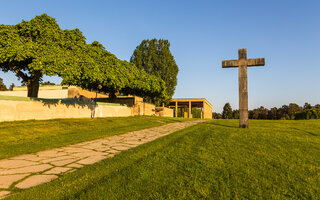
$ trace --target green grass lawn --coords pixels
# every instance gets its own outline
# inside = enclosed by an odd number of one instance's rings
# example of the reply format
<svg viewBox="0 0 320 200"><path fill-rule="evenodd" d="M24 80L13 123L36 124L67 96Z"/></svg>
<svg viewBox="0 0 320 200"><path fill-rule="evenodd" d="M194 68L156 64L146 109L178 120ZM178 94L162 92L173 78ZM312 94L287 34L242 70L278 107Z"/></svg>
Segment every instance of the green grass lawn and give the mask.
<svg viewBox="0 0 320 200"><path fill-rule="evenodd" d="M124 133L131 131L147 128L162 125L168 123L186 120L181 118L166 118L158 117L136 116L134 117L112 118L80 119L68 119L46 120L30 120L26 121L4 122L0 123L0 159L10 157L27 153L31 153L53 148L95 139L108 136Z"/></svg>
<svg viewBox="0 0 320 200"><path fill-rule="evenodd" d="M12 195L7 199L158 199L320 199L320 120L290 121L250 121L250 129L238 129L238 120L212 120L177 132L130 150L120 153L116 157L108 159L66 175L49 183L25 190L16 195Z"/></svg>

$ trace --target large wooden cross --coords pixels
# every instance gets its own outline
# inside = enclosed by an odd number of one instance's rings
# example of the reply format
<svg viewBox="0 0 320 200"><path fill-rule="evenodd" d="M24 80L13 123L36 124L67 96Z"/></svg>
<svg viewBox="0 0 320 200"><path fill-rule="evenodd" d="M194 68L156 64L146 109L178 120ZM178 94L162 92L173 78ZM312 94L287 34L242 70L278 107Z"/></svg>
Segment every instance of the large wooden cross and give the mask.
<svg viewBox="0 0 320 200"><path fill-rule="evenodd" d="M248 102L247 81L247 66L264 66L265 64L265 58L247 59L247 49L239 49L238 52L238 60L226 60L222 61L222 66L223 68L227 68L238 67L239 69L239 112L240 116L239 125L240 128L248 128Z"/></svg>

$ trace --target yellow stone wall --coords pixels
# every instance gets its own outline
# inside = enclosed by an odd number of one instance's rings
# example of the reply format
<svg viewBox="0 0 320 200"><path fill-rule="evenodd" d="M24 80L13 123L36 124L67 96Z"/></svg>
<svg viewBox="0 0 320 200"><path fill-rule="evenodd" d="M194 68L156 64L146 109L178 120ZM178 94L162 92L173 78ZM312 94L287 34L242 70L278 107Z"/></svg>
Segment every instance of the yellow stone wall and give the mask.
<svg viewBox="0 0 320 200"><path fill-rule="evenodd" d="M136 103L133 108L133 114L136 115L146 115L151 116L155 115L155 105L143 102L139 102L140 101L136 102Z"/></svg>
<svg viewBox="0 0 320 200"><path fill-rule="evenodd" d="M204 102L203 107L203 118L206 119L212 119L212 107L207 104L207 102Z"/></svg>
<svg viewBox="0 0 320 200"><path fill-rule="evenodd" d="M68 89L68 98L74 98L76 96L82 95L88 98L106 98L109 96L105 94L101 94L99 93L93 92L86 90L81 89L80 87L75 87L77 88L72 88Z"/></svg>
<svg viewBox="0 0 320 200"><path fill-rule="evenodd" d="M174 112L173 112L174 110L170 108L162 107L157 107L156 110L156 114L157 116L166 117L172 117L174 116Z"/></svg>
<svg viewBox="0 0 320 200"><path fill-rule="evenodd" d="M80 118L101 117L123 117L132 116L132 111L130 107L124 106L103 105L81 104L68 104L68 105L61 103L52 104L48 103L44 103L35 101L18 101L4 100L0 100L0 121L28 120L33 119L41 120L42 119L70 118Z"/></svg>

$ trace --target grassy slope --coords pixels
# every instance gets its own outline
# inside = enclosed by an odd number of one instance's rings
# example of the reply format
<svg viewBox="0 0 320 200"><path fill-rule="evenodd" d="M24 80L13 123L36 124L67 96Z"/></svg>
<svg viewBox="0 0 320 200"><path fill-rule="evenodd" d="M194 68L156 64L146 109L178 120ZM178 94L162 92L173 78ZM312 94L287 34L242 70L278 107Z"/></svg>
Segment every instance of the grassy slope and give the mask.
<svg viewBox="0 0 320 200"><path fill-rule="evenodd" d="M250 129L246 130L237 128L239 122L235 120L215 120L197 125L124 152L115 157L81 169L76 172L64 176L48 184L41 185L10 197L9 199L66 199L231 199L320 199L320 120L296 121L250 121Z"/></svg>
<svg viewBox="0 0 320 200"><path fill-rule="evenodd" d="M137 116L136 117L120 118L108 118L86 119L68 119L46 120L32 120L26 121L4 122L0 123L0 159L22 154L35 152L56 147L66 146L66 145L94 139L123 133L155 126L164 125L160 122L172 122L184 120L180 118L177 119L171 118L149 117Z"/></svg>

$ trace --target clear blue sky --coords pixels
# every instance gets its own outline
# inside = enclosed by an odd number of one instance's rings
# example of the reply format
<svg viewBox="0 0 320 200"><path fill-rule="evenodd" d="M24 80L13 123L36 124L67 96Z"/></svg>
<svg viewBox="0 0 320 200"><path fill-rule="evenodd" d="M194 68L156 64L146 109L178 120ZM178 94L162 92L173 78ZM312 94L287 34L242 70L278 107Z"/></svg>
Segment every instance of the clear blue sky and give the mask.
<svg viewBox="0 0 320 200"><path fill-rule="evenodd" d="M221 112L224 104L229 101L233 109L238 107L238 68L222 69L221 61L225 59L237 59L237 49L242 48L247 48L249 58L256 58L265 57L267 64L263 67L253 67L248 69L249 110L259 106L264 106L268 108L294 102L301 105L308 101L313 105L320 102L320 1L271 0L261 1L254 0L230 1L207 1L165 0L157 1L147 0L95 1L65 0L61 1L37 0L23 1L1 0L0 24L16 24L23 20L29 20L35 16L45 13L55 18L63 30L78 28L83 32L89 43L95 40L100 42L120 59L129 60L135 47L144 39L151 38L159 38L168 39L171 44L171 51L179 67L178 83L174 97L178 98L191 97L205 97L213 106L214 111ZM21 84L13 74L0 72L0 76L8 87L12 83ZM48 77L44 79L58 83L62 80L57 77Z"/></svg>

